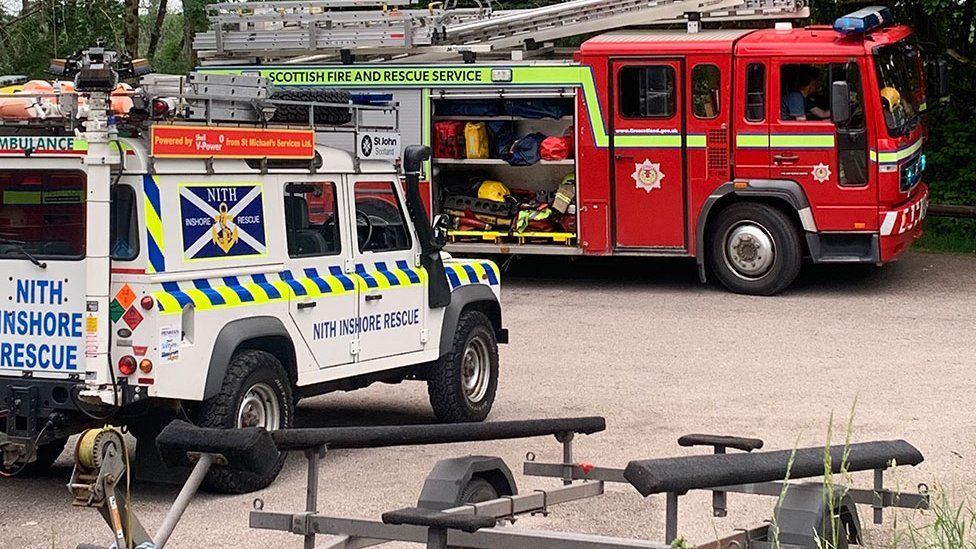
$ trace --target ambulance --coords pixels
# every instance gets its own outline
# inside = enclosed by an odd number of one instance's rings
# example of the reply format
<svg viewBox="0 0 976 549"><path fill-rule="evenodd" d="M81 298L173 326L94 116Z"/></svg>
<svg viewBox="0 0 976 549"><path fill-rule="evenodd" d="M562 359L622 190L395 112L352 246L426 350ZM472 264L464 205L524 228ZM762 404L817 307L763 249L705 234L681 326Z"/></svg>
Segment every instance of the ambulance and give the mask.
<svg viewBox="0 0 976 549"><path fill-rule="evenodd" d="M786 21L764 29L705 29L696 20L679 30L623 28L594 36L570 53L540 40L566 26L592 32L594 23L579 14L578 2L492 16L435 32L431 41L457 39L439 59L417 45L385 58L381 47L357 56L355 48L342 52L342 64L316 64L326 53L293 58L283 64L275 46L295 48L299 42L285 39L309 30L314 23L293 23L283 14L274 30L260 31L255 14L228 3L221 13L248 23L247 29L228 26L198 36L197 42L212 48L205 71L221 74L257 74L283 87L335 88L391 94L401 105L406 139L430 144L436 151L424 174L433 210L461 216L463 223L450 232L449 251L468 254L530 254L572 256L694 257L703 282L709 275L733 292L761 295L779 294L795 280L806 257L814 263L886 264L897 259L920 237L929 194L925 181L925 113L945 90L945 61L925 60L910 28L896 22L888 7L865 8L827 25L796 26ZM640 23L639 11L661 7L585 3L588 9L609 11L606 24L625 25L628 9L632 24ZM511 192L501 202L478 194L478 184L497 181ZM560 27L538 19L562 6ZM483 42L461 43L478 26L485 27ZM451 147L454 140L489 143L487 147ZM502 52L489 46L518 42L524 47ZM264 62L245 64L234 60L247 56ZM752 10L751 19L762 19L765 8ZM346 20L342 12L333 12L334 25Z"/></svg>
<svg viewBox="0 0 976 549"><path fill-rule="evenodd" d="M315 104L275 99L266 79L170 77L133 89L117 84L146 72L138 62L99 46L61 63L62 79L38 94L39 82L0 97L8 115L0 125L0 405L1 474L11 475L47 467L61 454L69 437L89 426L124 425L137 437L137 462L153 463L153 436L173 417L189 418L199 425L224 428L259 426L271 430L293 427L298 400L334 391L360 389L376 382L426 381L433 414L443 422L482 421L493 407L499 372L498 344L508 342L501 315L499 268L489 261L452 259L441 251L446 226L432 227L420 197L417 175L430 149L408 146L401 164L356 156L317 143L320 131L338 129L316 123L317 114L346 114L344 127L355 140L370 133L356 124L358 107L348 103ZM244 493L268 485L280 469L283 455L272 473L261 478L215 468L204 481L211 490ZM162 470L143 471L144 476L163 476ZM270 122L292 109L286 122Z"/></svg>

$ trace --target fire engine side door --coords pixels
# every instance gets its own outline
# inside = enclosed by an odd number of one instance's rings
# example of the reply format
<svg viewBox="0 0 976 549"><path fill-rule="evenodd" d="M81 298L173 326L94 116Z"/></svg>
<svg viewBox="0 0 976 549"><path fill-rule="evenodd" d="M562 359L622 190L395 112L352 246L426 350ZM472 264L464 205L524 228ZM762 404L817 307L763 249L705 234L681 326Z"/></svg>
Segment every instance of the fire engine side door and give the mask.
<svg viewBox="0 0 976 549"><path fill-rule="evenodd" d="M813 209L813 215L819 230L870 230L877 221L876 211L877 191L869 183L868 170L867 129L864 117L861 69L857 61L846 58L793 57L773 60L773 86L777 91L776 97L782 98L806 85L808 109L814 108L829 111L832 81L846 81L851 89L851 119L838 129L831 119L819 119L814 112L808 112L805 120L795 120L778 107L771 115L771 177L775 179L793 179L802 186ZM803 82L816 78L816 83Z"/></svg>
<svg viewBox="0 0 976 549"><path fill-rule="evenodd" d="M352 329L358 316L358 296L354 278L344 272L346 262L351 260L355 237L351 229L354 225L345 206L347 198L342 195L341 175L322 175L313 176L284 176L284 215L288 260L281 278L291 288L293 296L289 304L289 311L319 368L324 368L351 363L355 360L354 347L358 334Z"/></svg>
<svg viewBox="0 0 976 549"><path fill-rule="evenodd" d="M426 293L425 274L416 266L419 247L408 219L402 198L403 192L398 176L394 174L363 174L349 177L350 182L347 188L351 190L351 213L358 234L353 238L355 273L360 280L359 315L360 347L359 362L423 350L426 318Z"/></svg>
<svg viewBox="0 0 976 549"><path fill-rule="evenodd" d="M615 242L617 247L686 249L686 209L685 164L683 135L685 130L683 90L684 60L672 58L611 58L610 83L611 141Z"/></svg>

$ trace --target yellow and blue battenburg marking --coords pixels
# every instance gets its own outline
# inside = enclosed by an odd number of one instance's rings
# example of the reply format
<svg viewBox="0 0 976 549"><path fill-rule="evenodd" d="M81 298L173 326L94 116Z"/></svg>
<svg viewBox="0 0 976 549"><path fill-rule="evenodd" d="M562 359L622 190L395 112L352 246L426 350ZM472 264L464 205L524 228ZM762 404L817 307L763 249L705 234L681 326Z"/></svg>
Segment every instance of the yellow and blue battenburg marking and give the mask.
<svg viewBox="0 0 976 549"><path fill-rule="evenodd" d="M159 311L164 315L180 313L189 304L198 310L223 309L248 305L280 302L299 297L316 297L347 294L359 290L392 288L427 284L427 273L425 269L410 266L406 261L400 260L394 263L376 262L371 269L357 263L355 273L345 274L339 266L329 266L327 271L312 267L299 270L286 270L276 273L218 277L177 282L163 282L161 290L153 293ZM490 262L464 262L446 264L446 272L452 290L468 284L486 284L494 286L499 284L498 266Z"/></svg>
<svg viewBox="0 0 976 549"><path fill-rule="evenodd" d="M452 262L445 265L445 270L452 290L464 285L486 283L491 286L495 286L499 284L499 276L498 267L492 262L468 262L458 263Z"/></svg>
<svg viewBox="0 0 976 549"><path fill-rule="evenodd" d="M148 249L148 273L165 273L165 265L160 197L160 191L158 182L150 173L143 176L145 202L146 222Z"/></svg>

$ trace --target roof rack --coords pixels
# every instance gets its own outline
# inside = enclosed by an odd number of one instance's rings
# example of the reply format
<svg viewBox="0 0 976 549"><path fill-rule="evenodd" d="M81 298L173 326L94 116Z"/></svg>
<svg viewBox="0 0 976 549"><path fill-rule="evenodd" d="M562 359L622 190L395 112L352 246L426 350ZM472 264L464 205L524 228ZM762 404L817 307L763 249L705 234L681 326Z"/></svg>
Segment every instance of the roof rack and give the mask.
<svg viewBox="0 0 976 549"><path fill-rule="evenodd" d="M631 26L681 23L687 13L699 13L702 21L714 21L804 18L809 16L809 9L802 0L590 0L573 0L533 9L496 10L488 0L474 8L455 8L456 1L432 2L427 9L402 9L418 4L417 0L304 0L218 3L207 6L212 29L194 36L193 47L206 60L253 58L280 60L298 56L331 52L363 50L407 57L412 60L440 57L462 51L488 51L527 47L543 41Z"/></svg>
<svg viewBox="0 0 976 549"><path fill-rule="evenodd" d="M122 128L145 129L150 124L162 122L215 125L249 125L310 128L321 132L398 131L399 120L398 104L391 100L380 104L356 104L347 92L332 90L302 90L276 89L268 79L253 75L229 75L193 73L186 76L154 74L143 76L138 88L121 91L117 88L111 97L117 124ZM72 132L80 128L90 114L88 94L74 91L63 82L54 82L51 92L34 93L25 91L0 96L0 134L27 130ZM367 113L382 113L388 116L371 116L369 125L363 121Z"/></svg>

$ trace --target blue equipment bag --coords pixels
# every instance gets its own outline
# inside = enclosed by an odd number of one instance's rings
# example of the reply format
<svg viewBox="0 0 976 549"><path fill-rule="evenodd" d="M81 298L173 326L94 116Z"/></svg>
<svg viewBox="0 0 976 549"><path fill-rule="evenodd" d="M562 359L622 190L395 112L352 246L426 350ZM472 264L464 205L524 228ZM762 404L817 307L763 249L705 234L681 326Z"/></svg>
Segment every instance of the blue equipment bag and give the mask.
<svg viewBox="0 0 976 549"><path fill-rule="evenodd" d="M509 164L513 166L526 166L535 164L541 160L540 151L541 142L547 137L543 134L539 132L527 135L515 141L510 149L510 157L506 159Z"/></svg>

